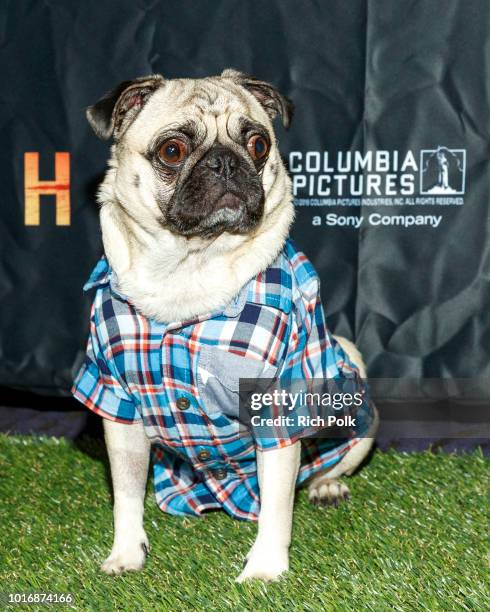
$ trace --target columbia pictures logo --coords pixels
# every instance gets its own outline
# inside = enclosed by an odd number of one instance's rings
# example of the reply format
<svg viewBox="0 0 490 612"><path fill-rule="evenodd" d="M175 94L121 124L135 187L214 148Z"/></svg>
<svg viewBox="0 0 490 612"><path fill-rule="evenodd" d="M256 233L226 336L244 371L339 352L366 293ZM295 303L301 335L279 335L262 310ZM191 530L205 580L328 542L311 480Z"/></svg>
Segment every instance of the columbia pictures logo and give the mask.
<svg viewBox="0 0 490 612"><path fill-rule="evenodd" d="M464 194L465 190L466 156L466 150L462 149L450 149L444 146L438 146L437 149L427 150L421 150L420 155L420 193L433 195Z"/></svg>

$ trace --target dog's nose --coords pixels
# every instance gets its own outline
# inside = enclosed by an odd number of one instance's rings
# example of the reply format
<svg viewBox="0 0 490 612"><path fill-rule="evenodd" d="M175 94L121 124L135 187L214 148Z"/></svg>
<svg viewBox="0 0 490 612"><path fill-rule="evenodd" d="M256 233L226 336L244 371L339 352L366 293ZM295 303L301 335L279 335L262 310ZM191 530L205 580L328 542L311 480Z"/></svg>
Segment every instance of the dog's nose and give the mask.
<svg viewBox="0 0 490 612"><path fill-rule="evenodd" d="M210 168L218 177L226 179L233 177L239 164L239 160L236 154L229 148L222 146L215 146L207 153L205 161L206 166Z"/></svg>

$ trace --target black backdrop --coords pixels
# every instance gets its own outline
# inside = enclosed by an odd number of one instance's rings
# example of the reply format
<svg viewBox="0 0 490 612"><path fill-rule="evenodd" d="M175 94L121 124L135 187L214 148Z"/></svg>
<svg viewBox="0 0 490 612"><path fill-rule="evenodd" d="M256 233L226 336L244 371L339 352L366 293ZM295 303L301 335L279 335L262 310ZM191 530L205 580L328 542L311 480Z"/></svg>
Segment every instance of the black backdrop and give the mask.
<svg viewBox="0 0 490 612"><path fill-rule="evenodd" d="M156 72L169 76L201 77L232 66L274 83L295 102L296 115L289 133L278 127L281 148L294 178L297 215L293 236L319 270L329 327L357 341L366 356L370 376L385 378L446 378L474 380L478 399L488 400L490 313L488 226L490 98L490 3L485 0L332 0L321 2L289 0L132 1L16 0L0 6L0 107L2 195L0 230L0 385L51 395L67 394L85 350L90 297L81 288L102 249L94 191L104 169L109 147L95 138L84 117L84 108L122 80ZM39 152L39 179L53 181L55 152L70 153L70 225L56 225L54 194L40 197L40 225L26 225L24 153ZM415 383L411 396L423 393Z"/></svg>

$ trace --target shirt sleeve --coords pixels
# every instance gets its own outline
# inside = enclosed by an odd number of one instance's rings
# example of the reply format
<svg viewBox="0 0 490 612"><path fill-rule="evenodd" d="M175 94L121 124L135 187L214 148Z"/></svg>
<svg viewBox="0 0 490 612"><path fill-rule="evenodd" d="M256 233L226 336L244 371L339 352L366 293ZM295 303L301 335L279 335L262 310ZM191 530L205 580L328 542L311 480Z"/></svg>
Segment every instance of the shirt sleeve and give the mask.
<svg viewBox="0 0 490 612"><path fill-rule="evenodd" d="M257 428L254 432L257 446L262 450L289 445L304 437L315 437L322 427L308 424L316 422L313 417L324 417L341 410L343 414L357 414L359 423L364 431L369 406L364 397L366 389L357 369L328 330L325 323L325 317L320 294L320 283L317 276L313 276L308 281L303 283L295 296L287 353L279 371L275 389L298 396L297 403L291 408L275 405L263 412L264 416L276 418L272 426ZM340 399L336 400L337 409L305 400L305 394L349 398L355 393L361 393L363 397L362 405L352 407L350 403L345 403ZM301 421L302 416L312 420ZM351 435L355 435L356 431L352 430ZM281 421L278 416L285 417ZM286 422L286 417L292 420Z"/></svg>
<svg viewBox="0 0 490 612"><path fill-rule="evenodd" d="M336 379L346 376L351 378L357 375L357 367L351 362L339 343L326 327L325 316L321 298L319 278L315 275L306 285L301 288L300 296L295 299L294 317L288 350L280 375L283 379L293 378L304 379Z"/></svg>
<svg viewBox="0 0 490 612"><path fill-rule="evenodd" d="M307 285L300 291L298 290L294 300L293 317L288 350L280 372L281 379L286 380L291 378L298 379L323 378L329 376L335 376L336 372L335 360L329 349L331 345L331 340L326 329L324 312L320 297L319 282L318 277L313 277Z"/></svg>
<svg viewBox="0 0 490 612"><path fill-rule="evenodd" d="M94 318L94 305L91 310L90 329L85 359L74 381L71 391L74 397L94 412L103 417L113 421L129 423L141 420L135 401L124 388L120 381L113 362L105 358L97 337L97 331Z"/></svg>

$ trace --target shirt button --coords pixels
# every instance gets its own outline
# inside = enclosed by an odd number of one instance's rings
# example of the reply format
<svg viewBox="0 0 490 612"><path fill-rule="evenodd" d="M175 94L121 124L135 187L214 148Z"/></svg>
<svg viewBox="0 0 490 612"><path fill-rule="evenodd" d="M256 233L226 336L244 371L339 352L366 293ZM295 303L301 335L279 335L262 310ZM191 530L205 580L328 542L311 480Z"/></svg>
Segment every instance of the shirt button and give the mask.
<svg viewBox="0 0 490 612"><path fill-rule="evenodd" d="M226 478L227 473L225 469L223 468L219 468L217 469L212 471L212 474L216 480L222 480Z"/></svg>
<svg viewBox="0 0 490 612"><path fill-rule="evenodd" d="M207 450L204 449L198 452L198 456L199 460L204 461L208 460L212 454Z"/></svg>
<svg viewBox="0 0 490 612"><path fill-rule="evenodd" d="M176 402L176 405L179 410L187 410L190 406L190 402L188 398L184 397L179 397Z"/></svg>

